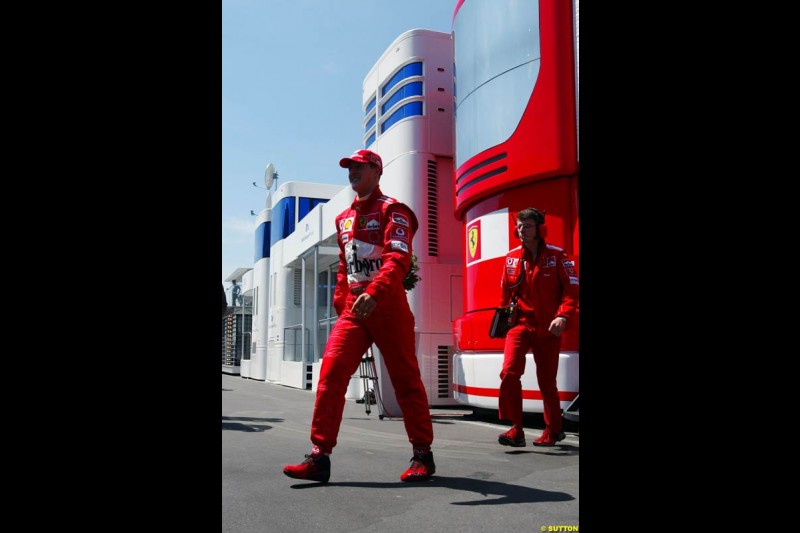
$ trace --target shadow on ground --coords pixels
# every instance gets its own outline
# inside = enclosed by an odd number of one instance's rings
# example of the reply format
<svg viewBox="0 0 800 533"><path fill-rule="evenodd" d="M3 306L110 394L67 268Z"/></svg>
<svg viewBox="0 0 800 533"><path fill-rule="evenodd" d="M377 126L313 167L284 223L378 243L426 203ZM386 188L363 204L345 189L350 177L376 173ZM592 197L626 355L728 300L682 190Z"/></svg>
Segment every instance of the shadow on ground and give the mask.
<svg viewBox="0 0 800 533"><path fill-rule="evenodd" d="M324 484L314 482L291 485L295 489L308 489L326 487L358 487L372 489L409 489L417 487L423 488L426 486L445 487L460 491L466 491L482 495L484 499L451 503L455 505L498 505L520 503L543 502L557 502L574 500L574 497L566 493L549 491L505 483L476 478L455 477L440 477L434 475L429 481L415 483L406 483L398 481L393 483L379 482L356 482L328 483ZM476 476L487 476L492 474L476 472Z"/></svg>
<svg viewBox="0 0 800 533"><path fill-rule="evenodd" d="M271 428L274 426L268 425L264 425L246 424L241 422L249 422L264 423L268 422L277 423L285 421L281 418L265 418L243 417L230 417L222 416L222 430L240 431L249 432L262 432Z"/></svg>

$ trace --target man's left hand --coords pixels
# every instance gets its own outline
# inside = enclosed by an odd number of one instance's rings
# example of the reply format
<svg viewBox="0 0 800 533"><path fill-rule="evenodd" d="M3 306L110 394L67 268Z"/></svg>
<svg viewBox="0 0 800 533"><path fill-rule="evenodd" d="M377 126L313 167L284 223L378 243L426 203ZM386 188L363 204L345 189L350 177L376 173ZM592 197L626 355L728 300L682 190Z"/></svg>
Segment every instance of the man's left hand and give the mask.
<svg viewBox="0 0 800 533"><path fill-rule="evenodd" d="M554 335L554 336L558 337L562 332L565 328L567 323L567 319L561 316L554 318L549 327L548 331Z"/></svg>

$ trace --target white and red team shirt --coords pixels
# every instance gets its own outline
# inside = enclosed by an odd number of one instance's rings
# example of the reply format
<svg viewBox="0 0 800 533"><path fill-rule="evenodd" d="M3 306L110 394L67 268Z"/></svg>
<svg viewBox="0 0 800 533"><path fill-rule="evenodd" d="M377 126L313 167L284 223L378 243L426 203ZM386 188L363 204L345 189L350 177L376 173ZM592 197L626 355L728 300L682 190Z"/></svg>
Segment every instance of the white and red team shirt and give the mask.
<svg viewBox="0 0 800 533"><path fill-rule="evenodd" d="M500 306L508 306L514 293L518 294L517 306L520 313L535 315L540 324L548 324L557 316L562 316L570 320L578 313L579 289L579 280L574 261L562 248L540 240L536 262L531 260L532 254L521 245L509 251L506 256L501 281L502 294ZM544 335L548 328L541 328L540 334Z"/></svg>
<svg viewBox="0 0 800 533"><path fill-rule="evenodd" d="M348 295L353 291L366 290L380 305L388 294L405 294L402 282L410 268L412 252L412 239L418 227L417 217L408 206L383 194L378 186L368 198L361 202L354 200L350 207L339 214L335 220L340 259L333 303L337 313L341 315Z"/></svg>

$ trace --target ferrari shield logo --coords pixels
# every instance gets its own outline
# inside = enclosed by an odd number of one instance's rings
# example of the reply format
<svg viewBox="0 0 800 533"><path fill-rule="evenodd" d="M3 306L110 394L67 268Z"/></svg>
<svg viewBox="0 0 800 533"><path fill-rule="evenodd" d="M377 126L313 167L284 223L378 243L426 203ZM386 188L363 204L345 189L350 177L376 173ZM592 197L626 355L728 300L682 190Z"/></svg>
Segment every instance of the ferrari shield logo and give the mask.
<svg viewBox="0 0 800 533"><path fill-rule="evenodd" d="M476 256L478 250L479 232L479 225L475 225L468 229L468 246L470 258L471 260L478 259Z"/></svg>

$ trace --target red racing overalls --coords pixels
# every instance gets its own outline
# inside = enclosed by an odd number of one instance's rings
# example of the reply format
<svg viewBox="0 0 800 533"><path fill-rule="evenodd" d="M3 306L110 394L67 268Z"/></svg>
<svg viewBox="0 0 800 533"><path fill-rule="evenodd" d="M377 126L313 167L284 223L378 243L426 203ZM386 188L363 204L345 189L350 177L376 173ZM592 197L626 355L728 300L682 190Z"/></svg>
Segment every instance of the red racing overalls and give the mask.
<svg viewBox="0 0 800 533"><path fill-rule="evenodd" d="M339 251L339 265L333 303L338 316L323 354L311 428L311 441L324 453L331 453L336 444L343 413L347 386L369 347L374 343L379 349L394 388L408 437L414 449L429 449L434 437L427 395L420 374L415 345L414 320L402 282L410 268L412 251L411 241L418 226L416 216L409 207L386 195L377 187L363 203L356 200L335 219ZM376 300L377 306L366 319L357 318L350 312L354 302L364 290Z"/></svg>
<svg viewBox="0 0 800 533"><path fill-rule="evenodd" d="M564 316L569 321L577 314L579 282L574 262L563 249L540 240L538 248L537 261L532 262L532 254L521 245L508 252L501 280L502 296L501 306L508 306L515 291L518 295L517 306L517 323L507 334L504 347L504 357L499 394L498 418L510 420L513 424L521 428L523 415L521 377L524 373L528 349L533 352L538 384L542 396L544 420L551 433L558 434L562 429L561 409L557 386L557 372L561 339L548 331L549 325L556 316Z"/></svg>

